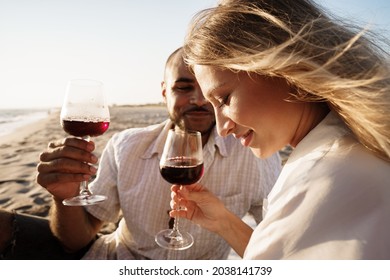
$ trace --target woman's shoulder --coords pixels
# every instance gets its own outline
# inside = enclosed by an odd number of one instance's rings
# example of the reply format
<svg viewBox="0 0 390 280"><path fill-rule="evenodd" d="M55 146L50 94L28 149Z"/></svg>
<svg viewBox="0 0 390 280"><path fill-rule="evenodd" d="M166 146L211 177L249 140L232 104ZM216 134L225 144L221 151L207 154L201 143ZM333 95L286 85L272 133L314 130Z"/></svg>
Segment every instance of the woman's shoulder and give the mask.
<svg viewBox="0 0 390 280"><path fill-rule="evenodd" d="M390 163L377 156L351 136L347 136L334 143L327 153L314 165L312 170L313 176L322 173L324 178L330 180L333 184L348 185L354 187L366 185L375 186L389 185L390 179Z"/></svg>

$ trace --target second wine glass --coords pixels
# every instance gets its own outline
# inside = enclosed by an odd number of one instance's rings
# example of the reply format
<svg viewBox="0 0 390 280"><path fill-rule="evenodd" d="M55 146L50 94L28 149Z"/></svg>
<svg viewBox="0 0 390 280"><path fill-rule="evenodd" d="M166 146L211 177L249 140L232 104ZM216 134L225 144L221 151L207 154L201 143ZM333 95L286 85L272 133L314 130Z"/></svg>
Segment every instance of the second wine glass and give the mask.
<svg viewBox="0 0 390 280"><path fill-rule="evenodd" d="M184 186L187 185L193 184L200 180L203 175L204 168L203 165L203 156L201 135L200 132L187 132L176 129L171 129L168 133L160 163L160 172L163 178L170 183ZM166 229L159 232L155 238L156 243L163 248L175 250L183 250L191 247L194 241L192 235L187 232L179 232L178 218L176 218L172 229Z"/></svg>
<svg viewBox="0 0 390 280"><path fill-rule="evenodd" d="M61 124L65 132L71 135L82 138L87 141L89 141L91 137L95 137L103 134L108 129L110 121L110 116L108 106L105 99L103 85L100 81L80 79L68 81L64 102L61 111ZM94 204L105 200L107 198L102 195L93 195L88 188L88 182L85 181L80 184L80 190L78 196L66 199L63 202L64 205L73 206L78 206Z"/></svg>

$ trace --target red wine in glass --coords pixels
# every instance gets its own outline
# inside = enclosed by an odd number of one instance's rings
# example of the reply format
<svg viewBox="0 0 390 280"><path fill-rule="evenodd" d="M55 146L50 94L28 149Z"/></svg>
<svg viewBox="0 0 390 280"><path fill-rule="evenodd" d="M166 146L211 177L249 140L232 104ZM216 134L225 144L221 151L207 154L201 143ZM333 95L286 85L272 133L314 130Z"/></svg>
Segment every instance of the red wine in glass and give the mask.
<svg viewBox="0 0 390 280"><path fill-rule="evenodd" d="M99 136L106 132L109 127L109 122L107 121L95 121L97 122L89 121L82 121L68 120L64 119L60 121L64 131L71 135L78 137L83 137L87 136L94 137Z"/></svg>
<svg viewBox="0 0 390 280"><path fill-rule="evenodd" d="M204 170L201 134L198 132L187 132L179 130L171 129L168 133L163 152L160 161L160 172L163 178L169 183L183 186L193 184L200 180L203 175ZM187 232L183 232L179 231L178 222L178 218L176 218L172 229L165 229L156 234L155 240L158 245L163 248L175 250L183 250L192 246L194 240L191 234Z"/></svg>
<svg viewBox="0 0 390 280"><path fill-rule="evenodd" d="M203 162L199 162L197 159L193 158L180 157L171 158L166 160L164 165L160 167L160 172L163 178L167 181L172 184L184 185L188 185L193 184L200 180L203 174Z"/></svg>
<svg viewBox="0 0 390 280"><path fill-rule="evenodd" d="M110 115L103 91L103 85L101 82L93 80L88 80L78 79L69 81L67 87L64 102L61 111L61 115L60 119L62 127L65 132L76 137L80 137L87 141L92 137L100 136L107 131L110 123ZM63 204L69 206L79 206L95 204L106 200L106 196L92 194L88 187L88 182L84 181L80 185L79 195L74 197L68 198L63 201Z"/></svg>

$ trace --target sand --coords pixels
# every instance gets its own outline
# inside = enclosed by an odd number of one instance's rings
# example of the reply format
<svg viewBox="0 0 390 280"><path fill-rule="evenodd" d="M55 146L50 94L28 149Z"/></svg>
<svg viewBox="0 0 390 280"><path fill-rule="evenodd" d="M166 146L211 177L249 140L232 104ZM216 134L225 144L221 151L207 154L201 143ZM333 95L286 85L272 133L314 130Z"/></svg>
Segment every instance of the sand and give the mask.
<svg viewBox="0 0 390 280"><path fill-rule="evenodd" d="M66 137L66 133L61 129L59 118L59 110L52 110L46 119L40 121L26 126L19 129L15 132L0 139L0 207L7 210L15 210L21 213L26 213L46 217L50 207L51 199L51 195L35 181L36 173L36 167L39 161L39 154L44 151L50 141L60 139ZM95 154L99 156L109 138L116 132L132 127L141 127L160 122L167 118L167 114L165 106L117 106L111 108L111 122L108 131L103 135L93 139L96 146Z"/></svg>

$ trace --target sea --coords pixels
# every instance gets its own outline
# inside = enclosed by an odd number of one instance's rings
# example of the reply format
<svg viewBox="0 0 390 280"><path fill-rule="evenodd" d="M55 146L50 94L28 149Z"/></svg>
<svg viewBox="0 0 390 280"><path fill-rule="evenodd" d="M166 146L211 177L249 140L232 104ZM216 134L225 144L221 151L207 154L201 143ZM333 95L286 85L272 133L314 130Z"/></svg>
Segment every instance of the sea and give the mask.
<svg viewBox="0 0 390 280"><path fill-rule="evenodd" d="M50 109L37 109L0 109L0 137L7 135L12 133L19 128L31 123L35 122L41 119L45 119L50 113Z"/></svg>

